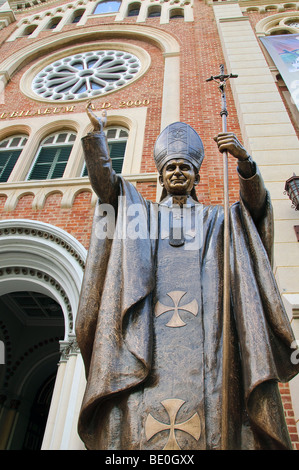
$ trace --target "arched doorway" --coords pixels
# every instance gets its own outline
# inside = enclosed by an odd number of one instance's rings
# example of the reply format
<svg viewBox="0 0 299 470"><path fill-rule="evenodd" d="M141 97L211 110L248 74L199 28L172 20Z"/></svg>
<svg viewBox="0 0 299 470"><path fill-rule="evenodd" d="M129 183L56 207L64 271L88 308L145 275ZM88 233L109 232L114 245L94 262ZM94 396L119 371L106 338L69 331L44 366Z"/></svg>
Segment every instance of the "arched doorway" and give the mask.
<svg viewBox="0 0 299 470"><path fill-rule="evenodd" d="M3 398L0 426L0 448L14 450L40 450L51 400L60 354L60 347L59 343L64 337L64 319L61 307L54 299L40 292L23 290L10 292L0 297L0 326L3 333L3 341L6 346L6 356L0 380L1 394Z"/></svg>
<svg viewBox="0 0 299 470"><path fill-rule="evenodd" d="M0 365L0 449L15 450L39 450L42 446L45 430L48 429L48 437L53 431L47 420L49 408L53 415L62 394L64 403L71 402L77 394L70 381L63 390L57 384L57 373L63 357L64 366L60 371L60 381L69 359L69 345L74 343L74 327L86 255L86 250L78 241L61 229L41 222L22 219L0 221L0 342L4 344L5 354L4 364ZM72 409L64 414L60 410L57 416L65 418L59 425L60 430L65 426L73 429ZM56 394L54 407L52 397L53 389ZM71 358L71 368L75 358Z"/></svg>

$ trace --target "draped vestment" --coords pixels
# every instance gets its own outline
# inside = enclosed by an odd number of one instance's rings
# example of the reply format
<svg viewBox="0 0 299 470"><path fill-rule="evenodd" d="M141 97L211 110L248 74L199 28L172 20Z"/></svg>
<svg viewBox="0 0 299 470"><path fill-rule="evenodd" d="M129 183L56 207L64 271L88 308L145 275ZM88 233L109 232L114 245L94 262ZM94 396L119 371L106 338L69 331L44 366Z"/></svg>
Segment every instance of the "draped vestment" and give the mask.
<svg viewBox="0 0 299 470"><path fill-rule="evenodd" d="M180 246L171 246L165 225L172 202L166 198L160 205L144 200L132 184L119 177L120 193L114 237L99 237L99 229L106 214L99 203L95 213L76 326L77 337L86 369L87 384L79 419L79 434L88 449L183 449L220 449L221 429L223 255L223 208L219 206L203 206L189 197L187 210L192 211L191 224L184 232L184 243ZM230 208L231 327L230 332L229 427L229 446L233 449L290 449L291 445L278 389L278 382L288 382L299 370L291 361L293 334L276 285L270 264L272 244L272 209L268 196L263 216L256 227L242 199ZM143 215L142 237L119 236L127 224L131 206L139 208ZM192 246L194 242L194 225L200 232L198 245Z"/></svg>

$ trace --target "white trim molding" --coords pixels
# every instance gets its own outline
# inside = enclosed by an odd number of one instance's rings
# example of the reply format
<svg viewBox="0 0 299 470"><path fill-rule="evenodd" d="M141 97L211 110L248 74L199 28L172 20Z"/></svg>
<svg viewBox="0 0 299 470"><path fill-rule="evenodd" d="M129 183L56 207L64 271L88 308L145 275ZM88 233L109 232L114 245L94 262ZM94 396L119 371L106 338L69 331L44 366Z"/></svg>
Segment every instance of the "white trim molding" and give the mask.
<svg viewBox="0 0 299 470"><path fill-rule="evenodd" d="M69 335L74 333L75 321L87 252L81 243L65 231L55 226L38 221L23 219L0 220L0 295L17 290L34 290L50 296L60 304L65 318L65 340L68 340Z"/></svg>

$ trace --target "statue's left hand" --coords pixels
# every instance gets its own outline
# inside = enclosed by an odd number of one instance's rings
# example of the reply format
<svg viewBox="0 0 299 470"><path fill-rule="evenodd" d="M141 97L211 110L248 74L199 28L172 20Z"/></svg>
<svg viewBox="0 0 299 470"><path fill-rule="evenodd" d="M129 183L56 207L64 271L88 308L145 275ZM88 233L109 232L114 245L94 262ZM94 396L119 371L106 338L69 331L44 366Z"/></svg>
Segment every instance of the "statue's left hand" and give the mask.
<svg viewBox="0 0 299 470"><path fill-rule="evenodd" d="M219 133L214 139L218 146L220 152L228 151L231 155L241 161L247 160L249 158L249 154L241 144L238 139L234 133L226 132L228 133Z"/></svg>

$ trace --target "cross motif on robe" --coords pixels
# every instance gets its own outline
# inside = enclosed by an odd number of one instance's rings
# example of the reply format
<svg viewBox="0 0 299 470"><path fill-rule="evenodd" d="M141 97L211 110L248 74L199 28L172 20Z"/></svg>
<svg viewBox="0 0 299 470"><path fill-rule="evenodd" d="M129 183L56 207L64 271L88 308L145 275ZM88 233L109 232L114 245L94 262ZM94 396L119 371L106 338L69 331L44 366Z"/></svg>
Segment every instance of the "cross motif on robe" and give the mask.
<svg viewBox="0 0 299 470"><path fill-rule="evenodd" d="M183 291L173 291L166 294L173 300L174 306L170 307L163 304L159 301L156 303L155 310L155 316L157 317L169 311L174 311L173 315L169 322L165 326L172 327L179 327L187 325L181 318L179 314L179 310L184 310L196 316L198 313L198 304L195 299L191 302L185 305L179 306L182 297L187 293Z"/></svg>
<svg viewBox="0 0 299 470"><path fill-rule="evenodd" d="M156 434L164 430L169 430L169 434L168 441L162 450L181 450L175 436L175 430L179 430L188 433L197 440L199 439L201 432L201 425L198 413L194 413L192 417L185 421L180 423L176 423L176 417L179 410L186 401L179 399L167 399L161 402L169 416L170 425L159 421L150 414L147 417L145 425L145 432L147 441L151 439Z"/></svg>

